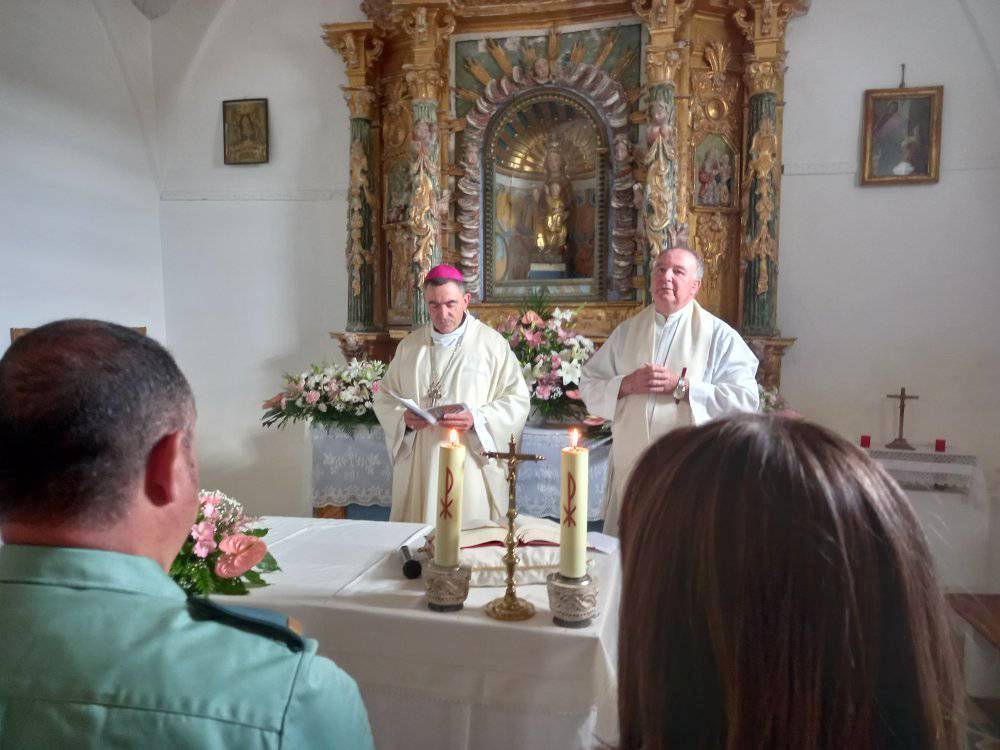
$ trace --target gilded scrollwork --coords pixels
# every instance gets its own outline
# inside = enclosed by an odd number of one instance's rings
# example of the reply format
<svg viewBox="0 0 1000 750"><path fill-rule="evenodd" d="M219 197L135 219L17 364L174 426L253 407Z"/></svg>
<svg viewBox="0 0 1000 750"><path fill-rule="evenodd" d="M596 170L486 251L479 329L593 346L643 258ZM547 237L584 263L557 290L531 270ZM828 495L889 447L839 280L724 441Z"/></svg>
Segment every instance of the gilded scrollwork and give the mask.
<svg viewBox="0 0 1000 750"><path fill-rule="evenodd" d="M702 293L708 302L718 304L722 269L725 259L727 247L727 227L725 217L720 211L714 213L702 215L698 222L695 241L695 248L704 260L705 269Z"/></svg>
<svg viewBox="0 0 1000 750"><path fill-rule="evenodd" d="M387 160L400 151L408 141L412 119L411 107L408 97L408 91L405 81L401 78L396 78L387 83L382 121L383 147Z"/></svg>
<svg viewBox="0 0 1000 750"><path fill-rule="evenodd" d="M723 135L731 142L738 142L738 121L736 115L738 110L739 94L739 82L735 75L727 73L730 54L728 45L718 41L710 41L705 48L704 57L710 69L693 71L692 78L693 96L691 110L692 129L690 144L694 148L702 133L718 133Z"/></svg>
<svg viewBox="0 0 1000 750"><path fill-rule="evenodd" d="M667 231L669 224L676 219L676 115L670 91L654 91L655 97L649 107L649 120L646 131L646 149L642 161L645 171L643 218L646 246L650 260L656 258L668 240Z"/></svg>
<svg viewBox="0 0 1000 750"><path fill-rule="evenodd" d="M758 260L754 289L757 296L765 294L769 288L769 266L777 261L777 241L774 231L779 186L780 172L777 156L777 139L771 117L765 117L760 121L760 125L752 140L746 176L748 187L744 194L743 219L746 228L743 256L746 261Z"/></svg>
<svg viewBox="0 0 1000 750"><path fill-rule="evenodd" d="M369 161L364 142L355 139L350 146L350 190L349 213L349 235L350 239L349 262L352 269L352 292L356 295L362 295L362 273L365 266L373 263L371 246L365 246L363 230L367 223L370 228L373 214L377 211L376 196L371 189L369 178Z"/></svg>

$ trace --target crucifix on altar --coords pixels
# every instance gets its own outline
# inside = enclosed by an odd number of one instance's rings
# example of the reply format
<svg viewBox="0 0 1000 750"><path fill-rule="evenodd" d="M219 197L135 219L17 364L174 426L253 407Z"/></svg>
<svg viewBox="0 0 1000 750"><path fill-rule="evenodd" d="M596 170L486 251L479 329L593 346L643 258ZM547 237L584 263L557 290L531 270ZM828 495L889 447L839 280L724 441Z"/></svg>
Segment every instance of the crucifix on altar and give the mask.
<svg viewBox="0 0 1000 750"><path fill-rule="evenodd" d="M519 559L515 552L516 542L514 523L517 514L516 503L516 484L518 464L524 461L541 461L545 458L539 455L517 453L515 436L511 434L508 452L483 452L483 456L508 462L507 478L509 486L509 498L507 515L508 528L505 540L507 551L503 559L507 572L505 596L494 599L485 606L486 614L496 619L508 621L516 621L528 619L535 614L534 606L529 602L516 596L514 578L514 572Z"/></svg>
<svg viewBox="0 0 1000 750"><path fill-rule="evenodd" d="M919 399L919 396L907 396L905 387L901 387L899 394L887 394L886 398L899 399L899 405L898 434L896 439L886 445L888 449L911 450L915 450L913 446L904 438L903 433L904 427L905 405L906 401Z"/></svg>

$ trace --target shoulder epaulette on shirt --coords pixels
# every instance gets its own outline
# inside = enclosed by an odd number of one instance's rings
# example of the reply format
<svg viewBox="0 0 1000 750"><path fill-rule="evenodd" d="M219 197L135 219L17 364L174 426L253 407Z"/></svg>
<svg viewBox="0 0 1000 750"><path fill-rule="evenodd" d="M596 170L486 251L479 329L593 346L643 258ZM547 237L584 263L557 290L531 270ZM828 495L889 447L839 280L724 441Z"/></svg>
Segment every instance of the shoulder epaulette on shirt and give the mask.
<svg viewBox="0 0 1000 750"><path fill-rule="evenodd" d="M247 631L267 636L285 643L291 651L297 652L302 650L305 644L303 638L289 627L289 621L287 617L278 613L263 609L229 605L224 606L205 598L192 596L188 598L189 610L194 618L200 620L214 620Z"/></svg>

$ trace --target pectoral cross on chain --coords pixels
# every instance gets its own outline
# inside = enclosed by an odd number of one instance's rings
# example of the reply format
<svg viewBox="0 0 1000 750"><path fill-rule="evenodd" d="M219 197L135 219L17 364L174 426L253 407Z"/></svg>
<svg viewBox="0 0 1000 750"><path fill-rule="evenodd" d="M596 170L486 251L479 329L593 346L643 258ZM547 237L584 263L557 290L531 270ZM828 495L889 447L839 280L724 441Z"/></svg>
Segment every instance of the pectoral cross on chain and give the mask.
<svg viewBox="0 0 1000 750"><path fill-rule="evenodd" d="M905 450L915 450L903 436L904 425L905 405L906 401L919 399L919 396L907 396L905 387L901 387L899 394L887 394L886 398L899 399L899 405L898 435L896 439L886 445L887 448Z"/></svg>

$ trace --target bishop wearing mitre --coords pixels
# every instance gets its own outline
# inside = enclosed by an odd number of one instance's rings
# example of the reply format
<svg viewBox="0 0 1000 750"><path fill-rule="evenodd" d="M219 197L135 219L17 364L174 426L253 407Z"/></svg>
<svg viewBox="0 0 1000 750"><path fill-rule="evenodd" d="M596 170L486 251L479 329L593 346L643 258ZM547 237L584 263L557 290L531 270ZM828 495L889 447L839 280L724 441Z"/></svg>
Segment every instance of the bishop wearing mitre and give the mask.
<svg viewBox="0 0 1000 750"><path fill-rule="evenodd" d="M612 420L612 474L605 500L604 531L617 536L620 499L635 462L654 441L671 430L688 425L698 425L730 413L758 410L759 398L755 374L759 362L738 333L721 320L703 309L696 300L705 268L700 256L687 248L675 247L658 255L652 267L651 288L653 303L617 327L599 351L584 366L579 390L590 413Z"/></svg>
<svg viewBox="0 0 1000 750"><path fill-rule="evenodd" d="M506 512L508 487L504 473L494 460L481 457L484 450L494 451L522 432L530 407L529 393L518 362L507 341L493 329L477 320L468 311L470 296L465 290L461 271L444 263L429 270L422 285L431 323L414 331L401 341L374 400L374 410L385 433L386 445L393 467L391 521L435 523L439 444L447 440L451 430L456 430L466 448L462 516L467 519L499 519ZM435 426L401 403L397 396L414 401L424 412L436 407L459 405L463 408L442 415Z"/></svg>

